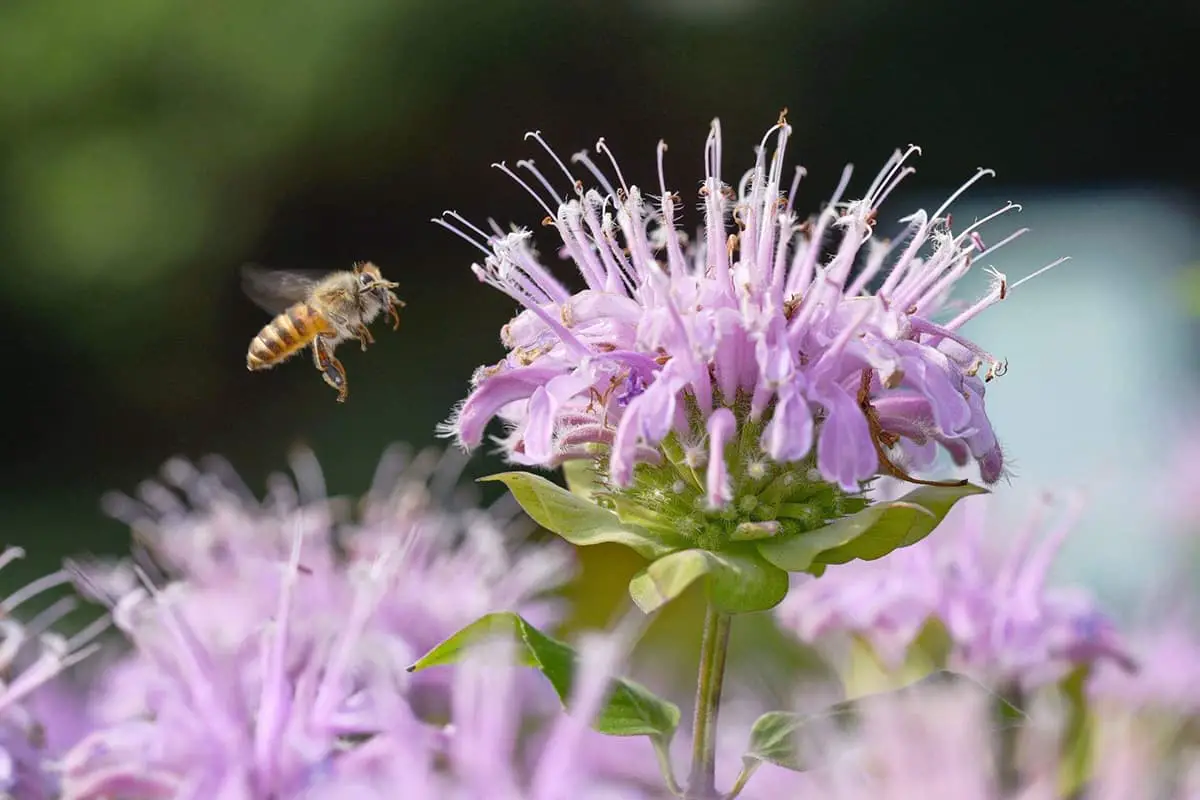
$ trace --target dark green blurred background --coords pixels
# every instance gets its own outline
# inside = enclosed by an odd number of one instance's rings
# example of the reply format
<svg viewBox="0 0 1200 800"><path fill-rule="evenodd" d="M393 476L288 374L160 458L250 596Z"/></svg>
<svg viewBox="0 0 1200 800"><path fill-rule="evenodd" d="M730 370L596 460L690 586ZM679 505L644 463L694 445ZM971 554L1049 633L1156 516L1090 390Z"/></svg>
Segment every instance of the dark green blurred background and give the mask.
<svg viewBox="0 0 1200 800"><path fill-rule="evenodd" d="M713 115L723 120L727 176L750 165L751 148L785 105L795 132L793 155L810 169L798 208L813 209L829 194L845 161L857 163L859 191L894 147L918 142L926 152L907 192L948 193L980 165L993 167L1013 199L1133 186L1188 200L1197 178L1193 113L1200 11L1194 2L1097 3L664 0L657 2L435 2L424 0L173 2L166 0L10 0L0 5L0 299L7 364L0 536L28 549L35 570L76 549L124 551L128 532L99 514L98 497L113 487L130 491L171 455L225 454L255 488L298 441L315 447L334 492L361 492L383 447L396 439L428 444L476 365L501 357L497 333L514 303L477 283L468 268L475 251L427 221L445 209L538 227L541 210L489 163L540 155L521 135L537 128L565 155L607 138L631 181L652 181L656 141L669 141L668 181L685 191L701 178L703 140ZM399 336L382 328L370 353L344 348L351 400L340 406L304 357L270 373L250 374L244 367L245 348L267 317L240 293L239 266L250 261L277 268L342 269L358 258L378 262L408 302ZM913 196L900 193L889 205L900 216Z"/></svg>

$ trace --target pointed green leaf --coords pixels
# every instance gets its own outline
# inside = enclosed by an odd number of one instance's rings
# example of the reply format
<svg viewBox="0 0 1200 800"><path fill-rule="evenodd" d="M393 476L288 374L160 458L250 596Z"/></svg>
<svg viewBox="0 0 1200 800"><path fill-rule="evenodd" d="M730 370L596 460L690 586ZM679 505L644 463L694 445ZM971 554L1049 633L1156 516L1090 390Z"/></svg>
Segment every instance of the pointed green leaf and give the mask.
<svg viewBox="0 0 1200 800"><path fill-rule="evenodd" d="M998 698L996 694L977 682L960 674L942 670L895 691L876 693L836 704L816 714L806 715L778 711L765 713L753 725L747 750L743 758L743 774L751 773L762 763L769 763L795 771L806 771L823 766L832 753L830 748L835 740L830 735L830 726L844 732L854 731L860 722L864 711L873 705L895 699L905 694L937 687L952 687L958 690L968 690L985 694L994 713L997 730L1009 723L1008 719L1024 718L1024 713Z"/></svg>
<svg viewBox="0 0 1200 800"><path fill-rule="evenodd" d="M498 474L479 479L483 481L500 481L507 486L519 504L535 522L574 545L585 546L607 543L623 544L648 559L658 558L680 548L680 544L636 526L622 523L614 513L569 491L538 475L519 471Z"/></svg>
<svg viewBox="0 0 1200 800"><path fill-rule="evenodd" d="M788 575L758 556L751 547L743 550L715 552L693 549L676 552L654 561L632 579L629 586L631 597L644 612L650 613L679 595L698 579L706 578L706 592L711 602L723 613L744 613L769 609L781 602L788 589Z"/></svg>
<svg viewBox="0 0 1200 800"><path fill-rule="evenodd" d="M758 543L758 550L767 561L788 572L823 572L824 565L845 563L855 559L874 560L896 549L916 543L933 531L957 501L965 497L986 493L986 489L970 484L958 486L921 486L898 500L876 503L855 514L843 517L821 528L786 538Z"/></svg>
<svg viewBox="0 0 1200 800"><path fill-rule="evenodd" d="M411 672L459 662L472 645L496 637L508 638L517 645L516 654L519 664L536 668L548 679L565 706L570 697L578 658L572 647L543 633L515 613L502 612L485 615L441 643L407 669ZM656 696L640 684L626 679L612 679L607 701L592 726L601 733L618 736L648 735L668 742L679 724L680 712L677 706Z"/></svg>

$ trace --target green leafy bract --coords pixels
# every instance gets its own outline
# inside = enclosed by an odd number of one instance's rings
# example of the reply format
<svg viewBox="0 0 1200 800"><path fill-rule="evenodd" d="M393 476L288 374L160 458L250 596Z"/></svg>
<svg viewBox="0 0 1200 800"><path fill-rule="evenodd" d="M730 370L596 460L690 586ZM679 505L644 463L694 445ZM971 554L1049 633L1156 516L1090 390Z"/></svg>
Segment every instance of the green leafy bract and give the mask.
<svg viewBox="0 0 1200 800"><path fill-rule="evenodd" d="M786 538L760 542L757 546L759 553L774 566L790 572L809 572L820 575L826 565L846 563L854 559L871 560L877 559L899 548L908 546L921 540L936 528L956 502L965 497L986 493L986 489L970 484L957 486L921 486L898 500L875 503L859 512L839 519L821 528Z"/></svg>
<svg viewBox="0 0 1200 800"><path fill-rule="evenodd" d="M634 601L644 612L650 613L676 597L695 581L704 578L708 597L718 611L725 613L744 613L769 609L781 602L788 590L788 576L784 571L770 564L756 553L751 546L735 551L714 552L696 549L685 550L669 554L651 563L631 580L629 590Z"/></svg>
<svg viewBox="0 0 1200 800"><path fill-rule="evenodd" d="M543 633L517 614L510 612L500 612L483 616L445 640L407 669L411 672L459 662L474 644L494 638L504 638L515 643L518 663L538 669L550 682L565 706L570 697L577 663L577 654L570 646ZM677 706L656 696L638 683L625 679L612 679L608 699L591 726L600 733L617 736L645 735L656 739L656 746L668 744L679 724L680 712Z"/></svg>
<svg viewBox="0 0 1200 800"><path fill-rule="evenodd" d="M682 544L671 541L660 533L653 533L638 526L621 522L616 514L535 474L517 471L497 474L479 480L484 481L499 481L505 484L528 515L541 526L577 546L586 546L607 543L623 544L648 559L658 558L680 548Z"/></svg>
<svg viewBox="0 0 1200 800"><path fill-rule="evenodd" d="M572 459L561 465L567 488L571 493L589 502L595 502L596 492L602 488L602 484L596 470L595 460L590 459Z"/></svg>

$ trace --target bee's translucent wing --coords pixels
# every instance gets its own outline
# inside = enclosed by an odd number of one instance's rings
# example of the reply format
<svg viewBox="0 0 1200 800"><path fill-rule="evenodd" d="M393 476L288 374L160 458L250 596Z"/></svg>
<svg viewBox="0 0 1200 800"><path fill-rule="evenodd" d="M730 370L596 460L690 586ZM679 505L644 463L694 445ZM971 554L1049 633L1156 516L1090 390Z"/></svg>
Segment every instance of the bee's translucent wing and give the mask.
<svg viewBox="0 0 1200 800"><path fill-rule="evenodd" d="M249 263L242 268L243 288L248 297L269 313L276 314L281 312L291 305L307 298L314 285L323 277L324 273L303 271L280 271L270 270Z"/></svg>

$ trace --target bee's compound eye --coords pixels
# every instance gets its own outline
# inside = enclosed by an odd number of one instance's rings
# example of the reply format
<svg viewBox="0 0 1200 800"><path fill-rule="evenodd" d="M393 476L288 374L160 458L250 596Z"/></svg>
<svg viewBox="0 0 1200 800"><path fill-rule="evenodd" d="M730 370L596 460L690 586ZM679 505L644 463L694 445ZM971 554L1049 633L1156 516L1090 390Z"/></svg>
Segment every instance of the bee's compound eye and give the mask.
<svg viewBox="0 0 1200 800"><path fill-rule="evenodd" d="M375 282L375 278L370 272L362 272L359 276L360 285L365 288L372 286Z"/></svg>

